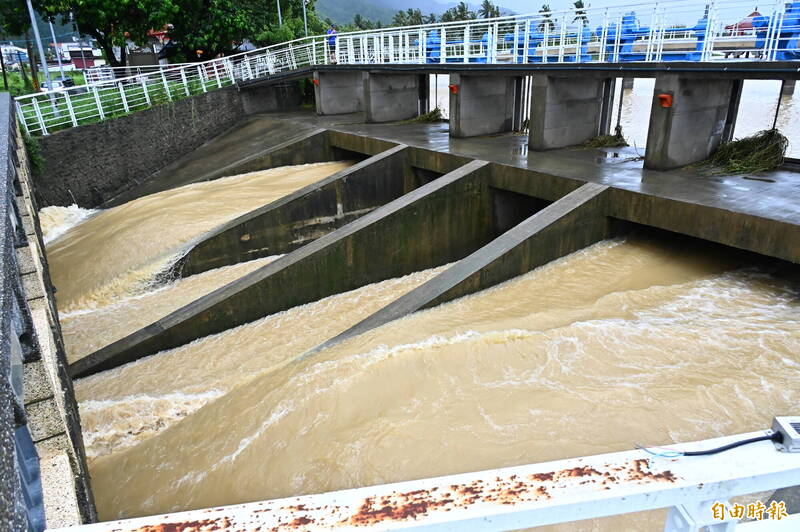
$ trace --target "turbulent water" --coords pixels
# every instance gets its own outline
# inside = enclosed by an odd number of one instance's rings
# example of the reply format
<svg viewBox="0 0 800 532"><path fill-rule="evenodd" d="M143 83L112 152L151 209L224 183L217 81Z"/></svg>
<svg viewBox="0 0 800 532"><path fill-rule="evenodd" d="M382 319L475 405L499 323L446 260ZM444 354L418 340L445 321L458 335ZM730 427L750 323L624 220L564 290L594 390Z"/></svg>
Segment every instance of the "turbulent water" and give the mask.
<svg viewBox="0 0 800 532"><path fill-rule="evenodd" d="M335 162L291 167L284 167L197 183L139 198L123 205L99 212L84 222L70 229L48 247L48 258L51 277L56 288L59 311L71 313L82 310L99 308L140 293L151 284L154 278L172 264L203 234L236 217L345 168L349 163Z"/></svg>
<svg viewBox="0 0 800 532"><path fill-rule="evenodd" d="M51 206L43 208L39 212L39 220L43 238L45 244L48 244L56 239L73 227L77 225L97 212L96 210L90 209L84 209L75 204L66 207L58 206Z"/></svg>
<svg viewBox="0 0 800 532"><path fill-rule="evenodd" d="M800 280L796 269L686 240L649 234L601 243L497 287L397 321L300 361L299 356L442 272L444 267L381 282L301 306L75 382L95 496L102 518L127 517L324 491L627 449L638 443L656 445L765 428L775 414L786 413L800 400L800 325L798 316ZM158 193L106 211L87 211L74 206L41 211L69 360L74 361L149 324L192 301L278 258L268 257L176 280L160 275L202 235L229 220L344 168L347 163L324 163L245 174ZM581 529L663 528L663 518L641 517L636 520L582 524Z"/></svg>
<svg viewBox="0 0 800 532"><path fill-rule="evenodd" d="M78 382L77 387L90 455L94 492L102 518L142 515L322 491L628 449L636 443L663 444L766 428L773 415L788 412L800 399L800 333L797 271L768 264L755 265L739 255L650 236L601 243L495 288L400 320L297 363L292 359L437 273L430 271L374 285L302 306Z"/></svg>

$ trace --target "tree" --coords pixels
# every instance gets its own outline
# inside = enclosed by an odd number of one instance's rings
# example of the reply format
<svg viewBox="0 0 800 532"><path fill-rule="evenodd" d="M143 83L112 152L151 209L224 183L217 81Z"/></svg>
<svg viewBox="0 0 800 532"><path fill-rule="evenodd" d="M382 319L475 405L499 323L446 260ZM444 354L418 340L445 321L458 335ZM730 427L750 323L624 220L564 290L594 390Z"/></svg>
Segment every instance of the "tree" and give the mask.
<svg viewBox="0 0 800 532"><path fill-rule="evenodd" d="M38 11L52 21L57 14L68 19L73 13L82 31L95 39L103 50L112 66L122 66L126 65L125 46L127 38L139 44L146 42L148 30L155 28L160 28L177 17L181 8L176 0L36 0L34 4ZM122 47L122 55L118 61L112 50L114 45Z"/></svg>
<svg viewBox="0 0 800 532"><path fill-rule="evenodd" d="M572 22L580 22L583 27L587 27L589 24L587 13L584 5L583 0L577 0L574 2L575 12L575 16Z"/></svg>
<svg viewBox="0 0 800 532"><path fill-rule="evenodd" d="M441 19L442 22L451 22L458 21L473 20L477 18L477 14L469 9L466 3L462 1L458 5L447 10L442 14Z"/></svg>
<svg viewBox="0 0 800 532"><path fill-rule="evenodd" d="M425 18L424 23L427 24L432 24L437 22L437 18L436 14L432 13L431 13Z"/></svg>
<svg viewBox="0 0 800 532"><path fill-rule="evenodd" d="M420 9L412 9L410 8L405 11L398 11L393 18L392 26L409 26L420 25L424 23L424 18Z"/></svg>
<svg viewBox="0 0 800 532"><path fill-rule="evenodd" d="M484 0L478 11L478 15L482 18L486 18L484 19L499 17L500 15L500 8L492 3L491 0Z"/></svg>
<svg viewBox="0 0 800 532"><path fill-rule="evenodd" d="M0 0L0 36L8 37L21 35L30 28L30 20L26 5L24 0Z"/></svg>
<svg viewBox="0 0 800 532"><path fill-rule="evenodd" d="M546 29L551 32L555 29L555 24L552 18L552 11L549 4L544 4L539 12L541 16L541 20L539 24L538 29L540 32L544 32Z"/></svg>

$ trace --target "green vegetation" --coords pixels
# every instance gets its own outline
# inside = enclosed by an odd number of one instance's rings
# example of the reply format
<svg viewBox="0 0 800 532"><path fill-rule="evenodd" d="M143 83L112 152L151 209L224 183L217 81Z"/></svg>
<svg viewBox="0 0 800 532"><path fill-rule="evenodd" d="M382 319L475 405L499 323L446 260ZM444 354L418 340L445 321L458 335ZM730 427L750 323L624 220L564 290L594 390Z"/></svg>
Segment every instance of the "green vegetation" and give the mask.
<svg viewBox="0 0 800 532"><path fill-rule="evenodd" d="M624 147L629 146L622 133L621 128L618 127L614 134L602 135L597 136L585 142L584 146L588 148L605 148Z"/></svg>
<svg viewBox="0 0 800 532"><path fill-rule="evenodd" d="M442 120L442 113L441 109L437 106L431 111L422 115L420 115L414 118L398 122L396 123L400 125L404 124L423 123L428 123L437 122Z"/></svg>
<svg viewBox="0 0 800 532"><path fill-rule="evenodd" d="M788 139L776 129L771 129L758 132L754 135L723 144L705 161L701 165L716 167L726 173L753 173L773 170L783 164L788 143Z"/></svg>
<svg viewBox="0 0 800 532"><path fill-rule="evenodd" d="M42 155L40 146L37 140L33 137L23 133L25 147L32 173L36 176L40 176L44 168L44 159Z"/></svg>

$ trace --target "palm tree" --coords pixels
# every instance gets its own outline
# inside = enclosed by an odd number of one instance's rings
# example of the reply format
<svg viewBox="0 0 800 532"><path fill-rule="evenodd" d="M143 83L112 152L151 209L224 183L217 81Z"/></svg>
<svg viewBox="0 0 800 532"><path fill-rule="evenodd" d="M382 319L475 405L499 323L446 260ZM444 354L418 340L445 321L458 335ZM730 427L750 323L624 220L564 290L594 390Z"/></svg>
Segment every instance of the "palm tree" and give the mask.
<svg viewBox="0 0 800 532"><path fill-rule="evenodd" d="M584 0L576 0L574 3L575 11L575 16L572 22L580 21L581 25L585 27L589 26L589 22L588 18L583 1Z"/></svg>
<svg viewBox="0 0 800 532"><path fill-rule="evenodd" d="M539 12L541 15L541 21L538 27L539 32L544 32L546 27L551 33L555 28L555 24L552 18L552 11L549 4L544 4Z"/></svg>
<svg viewBox="0 0 800 532"><path fill-rule="evenodd" d="M500 16L500 8L492 3L491 0L484 0L480 7L478 11L478 16L485 19L492 18Z"/></svg>

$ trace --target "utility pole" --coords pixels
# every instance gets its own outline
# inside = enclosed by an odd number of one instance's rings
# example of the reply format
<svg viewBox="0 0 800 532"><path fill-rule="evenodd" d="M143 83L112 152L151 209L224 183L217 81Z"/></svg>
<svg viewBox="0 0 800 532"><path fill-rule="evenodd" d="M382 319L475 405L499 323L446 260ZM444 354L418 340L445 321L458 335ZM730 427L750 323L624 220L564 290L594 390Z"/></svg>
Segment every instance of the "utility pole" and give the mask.
<svg viewBox="0 0 800 532"><path fill-rule="evenodd" d="M2 74L4 83L4 87L7 92L9 89L5 65L4 60L4 55L2 51L2 48L0 48L0 67L2 70Z"/></svg>
<svg viewBox="0 0 800 532"><path fill-rule="evenodd" d="M278 18L279 26L283 25L282 24L282 17L280 4L280 0L276 0L277 6Z"/></svg>
<svg viewBox="0 0 800 532"><path fill-rule="evenodd" d="M30 0L26 0L28 10L35 38L39 53L42 66L47 84L51 91L53 88L42 45L40 33L34 11Z"/></svg>
<svg viewBox="0 0 800 532"><path fill-rule="evenodd" d="M52 22L49 22L49 25L54 46L59 67L59 69L62 80L65 76L63 68L61 56L61 52L59 49L54 30Z"/></svg>
<svg viewBox="0 0 800 532"><path fill-rule="evenodd" d="M305 36L308 37L307 13L306 7L307 1L308 0L302 0L303 10L304 26L305 32Z"/></svg>

